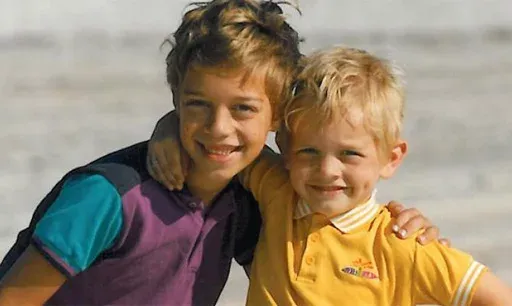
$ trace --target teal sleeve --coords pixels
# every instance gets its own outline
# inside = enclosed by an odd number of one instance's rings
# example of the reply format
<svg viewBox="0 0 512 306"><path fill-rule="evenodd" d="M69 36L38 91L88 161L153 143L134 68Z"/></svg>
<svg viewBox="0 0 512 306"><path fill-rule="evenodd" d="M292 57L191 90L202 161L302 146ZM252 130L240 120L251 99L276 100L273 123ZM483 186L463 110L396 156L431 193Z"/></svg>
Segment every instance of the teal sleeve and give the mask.
<svg viewBox="0 0 512 306"><path fill-rule="evenodd" d="M88 268L103 251L111 247L120 233L123 221L121 197L116 189L107 179L100 175L76 175L66 181L57 198L37 224L34 233L34 240L39 245L39 249L52 258L54 262L61 263L67 270L71 269L76 274Z"/></svg>

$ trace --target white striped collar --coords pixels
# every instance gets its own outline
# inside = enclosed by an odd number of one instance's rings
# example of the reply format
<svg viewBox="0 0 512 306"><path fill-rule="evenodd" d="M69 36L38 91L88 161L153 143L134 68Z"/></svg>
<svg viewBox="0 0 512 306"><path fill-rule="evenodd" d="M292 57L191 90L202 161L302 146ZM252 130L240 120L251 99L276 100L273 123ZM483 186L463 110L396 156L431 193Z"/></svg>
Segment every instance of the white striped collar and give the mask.
<svg viewBox="0 0 512 306"><path fill-rule="evenodd" d="M376 190L374 190L371 197L366 203L362 204L347 212L331 218L330 222L343 233L349 233L353 230L365 224L374 218L377 214L379 210L379 207L376 202ZM304 200L300 199L297 204L294 215L294 219L300 219L313 213L309 205Z"/></svg>

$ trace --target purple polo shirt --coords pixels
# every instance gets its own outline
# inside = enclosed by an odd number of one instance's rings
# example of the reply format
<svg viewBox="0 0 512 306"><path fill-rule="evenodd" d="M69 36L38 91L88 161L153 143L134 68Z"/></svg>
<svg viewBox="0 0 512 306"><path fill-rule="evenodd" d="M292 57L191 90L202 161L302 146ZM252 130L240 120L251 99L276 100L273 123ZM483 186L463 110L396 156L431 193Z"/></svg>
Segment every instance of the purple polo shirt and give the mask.
<svg viewBox="0 0 512 306"><path fill-rule="evenodd" d="M120 236L113 247L105 252L91 267L76 275L72 268L62 263L52 252L45 252L61 270L66 270L71 277L57 293L47 303L51 305L74 305L78 302L85 305L212 305L218 298L227 279L234 250L234 228L231 223L235 211L234 192L231 186L222 192L214 203L204 210L201 202L187 191L170 193L152 179L134 187L122 196L123 214L123 226Z"/></svg>
<svg viewBox="0 0 512 306"><path fill-rule="evenodd" d="M215 305L227 280L233 257L242 265L251 263L261 223L256 201L235 181L231 182L216 198L212 204L205 208L199 199L191 195L188 190L170 192L147 175L143 162L145 155L145 144L135 146L115 153L128 158L113 158L123 163L111 163L111 157L106 164L97 163L72 171L58 184L39 206L28 229L21 232L16 243L4 260L2 265L10 264L23 246L25 234L33 232L33 225L44 219L40 217L58 196L65 180L76 174L101 174L115 187L121 200L122 226L111 247L103 251L83 270L78 270L64 260L53 248L35 235L31 242L53 265L68 276L68 281L48 300L47 305Z"/></svg>

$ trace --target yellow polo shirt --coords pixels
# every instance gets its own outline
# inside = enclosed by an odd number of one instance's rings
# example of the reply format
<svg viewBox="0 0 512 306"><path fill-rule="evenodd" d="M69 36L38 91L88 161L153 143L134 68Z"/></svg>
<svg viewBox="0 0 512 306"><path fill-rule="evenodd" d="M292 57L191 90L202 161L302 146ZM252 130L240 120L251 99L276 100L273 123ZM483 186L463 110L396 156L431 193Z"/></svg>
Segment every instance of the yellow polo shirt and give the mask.
<svg viewBox="0 0 512 306"><path fill-rule="evenodd" d="M241 175L242 181L259 202L264 224L252 266L247 305L413 305L420 304L469 305L480 277L486 268L469 255L455 249L445 247L436 242L423 246L416 242L415 237L405 240L398 239L391 230L392 220L386 207L376 203L373 197L367 202L344 214L331 219L312 213L307 204L298 197L289 182L288 175L279 158L263 156Z"/></svg>

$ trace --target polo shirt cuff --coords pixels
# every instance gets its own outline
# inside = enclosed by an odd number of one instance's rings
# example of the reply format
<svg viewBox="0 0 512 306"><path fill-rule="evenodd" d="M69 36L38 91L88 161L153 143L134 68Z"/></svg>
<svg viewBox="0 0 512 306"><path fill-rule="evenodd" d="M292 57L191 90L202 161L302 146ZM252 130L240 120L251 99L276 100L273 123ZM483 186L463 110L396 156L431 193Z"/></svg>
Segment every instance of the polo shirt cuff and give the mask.
<svg viewBox="0 0 512 306"><path fill-rule="evenodd" d="M488 268L476 261L473 261L464 276L461 282L458 287L453 303L454 306L465 305L469 305L470 300L471 301L476 288L479 281L484 272L488 271Z"/></svg>
<svg viewBox="0 0 512 306"><path fill-rule="evenodd" d="M67 263L63 260L54 252L48 247L44 245L42 241L36 237L32 237L31 243L40 254L54 267L58 270L68 278L75 276L78 272Z"/></svg>

